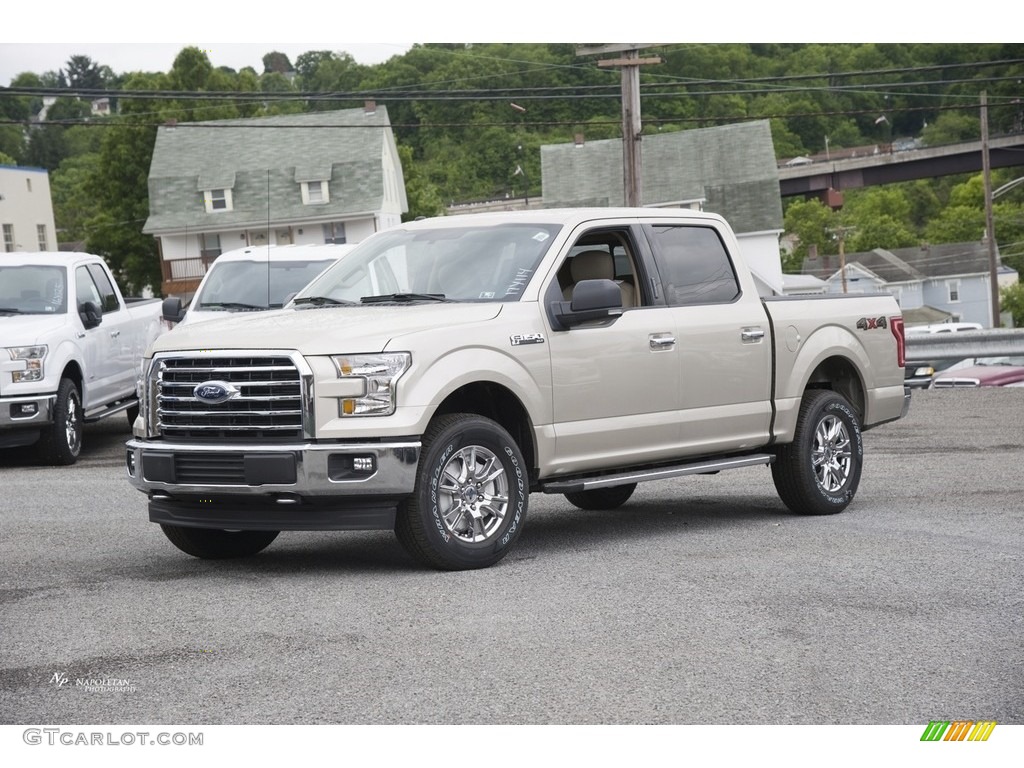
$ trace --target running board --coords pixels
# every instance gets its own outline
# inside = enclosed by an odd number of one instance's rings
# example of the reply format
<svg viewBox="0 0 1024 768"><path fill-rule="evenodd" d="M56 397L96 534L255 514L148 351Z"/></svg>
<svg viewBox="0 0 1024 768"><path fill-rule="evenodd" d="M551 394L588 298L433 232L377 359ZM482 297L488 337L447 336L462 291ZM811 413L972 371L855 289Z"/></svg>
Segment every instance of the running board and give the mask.
<svg viewBox="0 0 1024 768"><path fill-rule="evenodd" d="M86 413L83 420L87 423L92 423L117 413L125 411L131 407L139 404L139 400L133 397L94 409Z"/></svg>
<svg viewBox="0 0 1024 768"><path fill-rule="evenodd" d="M541 483L540 488L543 493L561 494L649 481L666 479L681 476L699 474L709 474L726 470L773 463L775 457L771 454L753 454L746 456L714 459L637 471L553 481Z"/></svg>

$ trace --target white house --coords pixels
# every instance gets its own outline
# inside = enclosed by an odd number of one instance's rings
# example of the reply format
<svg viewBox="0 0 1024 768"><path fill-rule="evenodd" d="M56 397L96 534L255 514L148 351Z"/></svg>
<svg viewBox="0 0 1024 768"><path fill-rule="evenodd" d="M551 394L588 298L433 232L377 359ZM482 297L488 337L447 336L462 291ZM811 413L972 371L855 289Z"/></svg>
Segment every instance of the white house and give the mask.
<svg viewBox="0 0 1024 768"><path fill-rule="evenodd" d="M2 235L2 252L25 251L57 251L56 230L48 174L45 169L15 166L0 166L0 231Z"/></svg>
<svg viewBox="0 0 1024 768"><path fill-rule="evenodd" d="M397 225L408 208L401 164L386 108L368 101L364 108L255 118L166 125L159 128L149 174L149 216L142 231L158 238L163 274L163 292L187 295L194 291L209 264L223 251L263 244L357 243L376 231Z"/></svg>

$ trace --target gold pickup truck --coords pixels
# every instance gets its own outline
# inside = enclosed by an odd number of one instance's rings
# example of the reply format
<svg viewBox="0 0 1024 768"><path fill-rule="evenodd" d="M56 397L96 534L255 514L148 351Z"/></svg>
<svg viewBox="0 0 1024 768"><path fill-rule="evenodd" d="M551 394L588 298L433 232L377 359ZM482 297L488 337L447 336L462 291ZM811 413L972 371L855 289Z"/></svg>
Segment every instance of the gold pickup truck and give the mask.
<svg viewBox="0 0 1024 768"><path fill-rule="evenodd" d="M245 556L261 551L283 530L393 529L411 556L431 567L454 570L492 566L508 553L523 530L531 492L556 493L582 509L611 509L626 502L639 482L758 465L769 466L779 496L794 513L817 515L841 512L855 496L862 470L862 430L903 417L911 399L904 382L904 325L898 305L889 295L761 298L731 229L721 216L680 210L602 208L477 214L417 221L374 234L311 283L285 309L187 326L160 337L148 352L139 386L143 405L126 452L129 481L147 495L149 516L180 550L202 558Z"/></svg>

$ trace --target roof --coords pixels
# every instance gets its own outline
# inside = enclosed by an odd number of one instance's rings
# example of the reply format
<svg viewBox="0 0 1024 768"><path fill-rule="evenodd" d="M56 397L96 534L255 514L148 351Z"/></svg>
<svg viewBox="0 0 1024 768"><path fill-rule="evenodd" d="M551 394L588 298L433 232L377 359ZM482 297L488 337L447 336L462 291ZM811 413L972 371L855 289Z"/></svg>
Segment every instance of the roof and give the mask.
<svg viewBox="0 0 1024 768"><path fill-rule="evenodd" d="M845 253L846 264L859 264L887 282L902 282L980 273L987 273L989 269L988 247L985 242L975 242L929 245L891 249L876 249L872 251ZM839 271L839 257L826 255L815 258L805 258L802 273L826 279Z"/></svg>
<svg viewBox="0 0 1024 768"><path fill-rule="evenodd" d="M66 267L87 260L93 261L100 260L105 262L102 257L89 253L77 251L59 251L31 252L21 251L0 253L0 266L40 265L47 266L62 266Z"/></svg>
<svg viewBox="0 0 1024 768"><path fill-rule="evenodd" d="M295 244L279 245L271 244L244 247L224 252L217 256L216 262L242 261L264 262L269 260L274 262L295 261L333 261L355 248L355 244Z"/></svg>
<svg viewBox="0 0 1024 768"><path fill-rule="evenodd" d="M778 173L769 121L761 120L716 127L657 134L645 134L642 138L642 204L660 205L703 200L703 209L723 215L738 234L784 229ZM621 138L574 144L547 145L541 147L543 198L546 205L618 205L624 201Z"/></svg>
<svg viewBox="0 0 1024 768"><path fill-rule="evenodd" d="M471 226L485 226L504 223L560 224L570 226L613 219L635 219L639 217L650 219L677 219L722 220L721 216L706 212L665 208L592 207L551 208L471 213L434 217L404 223L400 226L405 229Z"/></svg>
<svg viewBox="0 0 1024 768"><path fill-rule="evenodd" d="M149 173L150 215L142 231L150 233L193 227L197 230L272 224L315 219L328 221L339 216L381 210L385 191L383 158L389 152L399 175L401 168L386 107L378 105L372 114L361 108L257 118L185 123L159 127ZM300 182L331 180L329 202L312 206L302 204ZM232 188L233 210L207 213L203 201L203 190Z"/></svg>

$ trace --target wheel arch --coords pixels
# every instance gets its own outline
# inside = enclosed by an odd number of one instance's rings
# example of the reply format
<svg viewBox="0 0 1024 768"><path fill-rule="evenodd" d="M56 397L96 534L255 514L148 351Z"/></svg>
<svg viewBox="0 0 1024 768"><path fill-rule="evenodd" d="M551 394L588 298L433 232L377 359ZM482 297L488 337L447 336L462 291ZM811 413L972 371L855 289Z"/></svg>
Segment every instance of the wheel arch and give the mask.
<svg viewBox="0 0 1024 768"><path fill-rule="evenodd" d="M531 487L535 482L537 475L537 449L534 438L532 421L526 408L518 397L507 387L491 381L477 381L461 386L446 396L435 411L433 417L454 413L470 413L491 419L504 428L516 442L530 470Z"/></svg>

